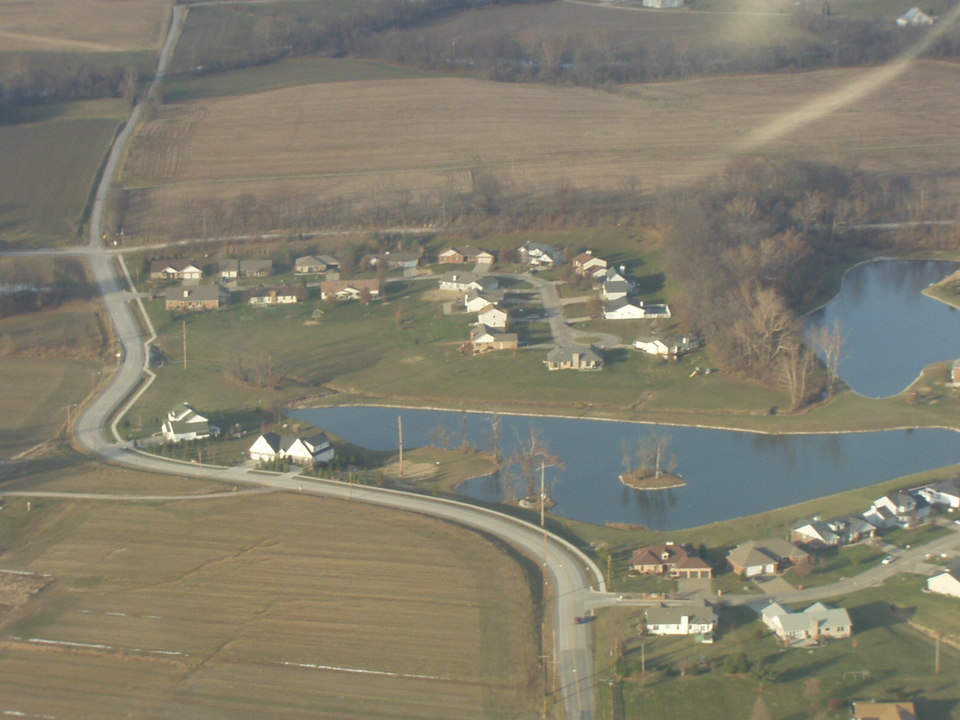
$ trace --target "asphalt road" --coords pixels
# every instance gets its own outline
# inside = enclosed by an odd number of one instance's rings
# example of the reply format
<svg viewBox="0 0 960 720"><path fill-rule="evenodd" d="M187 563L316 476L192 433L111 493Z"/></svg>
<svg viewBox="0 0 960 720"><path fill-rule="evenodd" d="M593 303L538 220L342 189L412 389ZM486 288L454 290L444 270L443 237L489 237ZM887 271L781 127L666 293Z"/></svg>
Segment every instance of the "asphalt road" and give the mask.
<svg viewBox="0 0 960 720"><path fill-rule="evenodd" d="M585 615L592 604L593 588L605 590L603 575L588 556L568 542L526 522L493 511L457 502L376 488L349 486L337 482L287 475L253 473L245 468L219 468L179 462L140 453L119 440L115 425L124 412L149 385L154 377L148 366L149 346L154 334L144 313L134 311L141 300L129 290L122 260L102 246L102 221L107 192L114 180L125 145L142 114L142 105L138 105L112 148L92 206L87 256L92 274L100 288L106 308L115 326L117 369L103 391L81 410L73 427L77 443L115 463L150 471L275 489L379 505L441 518L498 537L542 565L544 581L544 617L549 619L545 648L552 640L553 651L547 653L551 700L562 704L570 720L589 720L594 717L594 669L591 626L574 624L574 617ZM155 83L162 78L186 17L183 6L175 6L170 29L160 57Z"/></svg>

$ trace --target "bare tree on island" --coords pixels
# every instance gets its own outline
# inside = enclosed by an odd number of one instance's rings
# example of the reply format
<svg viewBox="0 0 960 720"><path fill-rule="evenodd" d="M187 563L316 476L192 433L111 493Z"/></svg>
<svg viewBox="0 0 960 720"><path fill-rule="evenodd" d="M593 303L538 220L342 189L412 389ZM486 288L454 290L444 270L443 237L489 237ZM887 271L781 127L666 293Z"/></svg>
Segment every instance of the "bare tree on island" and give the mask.
<svg viewBox="0 0 960 720"><path fill-rule="evenodd" d="M676 456L668 453L670 438L665 432L651 431L646 435L639 438L635 453L636 467L631 469L632 457L624 445L623 463L626 471L619 476L623 483L636 489L654 490L677 486L685 484L681 477L675 473L677 462Z"/></svg>
<svg viewBox="0 0 960 720"><path fill-rule="evenodd" d="M519 467L520 475L526 485L526 498L536 498L539 494L537 489L539 472L548 465L561 468L565 467L563 461L550 451L541 435L535 428L531 427L529 441L518 441L516 450L507 462L515 464Z"/></svg>

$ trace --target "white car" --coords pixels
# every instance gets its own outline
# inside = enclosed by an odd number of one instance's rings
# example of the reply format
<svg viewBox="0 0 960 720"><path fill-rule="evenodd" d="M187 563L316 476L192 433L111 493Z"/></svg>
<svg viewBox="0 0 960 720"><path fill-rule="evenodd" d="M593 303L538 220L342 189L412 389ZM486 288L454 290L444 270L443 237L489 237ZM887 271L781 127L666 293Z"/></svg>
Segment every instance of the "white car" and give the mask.
<svg viewBox="0 0 960 720"><path fill-rule="evenodd" d="M882 560L882 564L886 565L890 564L896 560L896 556L888 555Z"/></svg>

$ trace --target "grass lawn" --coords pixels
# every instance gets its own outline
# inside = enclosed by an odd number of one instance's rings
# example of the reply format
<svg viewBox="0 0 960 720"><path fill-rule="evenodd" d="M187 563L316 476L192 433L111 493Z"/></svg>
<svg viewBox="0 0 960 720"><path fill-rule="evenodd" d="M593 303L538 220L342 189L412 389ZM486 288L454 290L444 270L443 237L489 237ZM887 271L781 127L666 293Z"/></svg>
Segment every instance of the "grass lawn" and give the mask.
<svg viewBox="0 0 960 720"><path fill-rule="evenodd" d="M0 538L5 538L1 567L51 574L55 583L1 625L0 690L6 707L28 715L103 717L131 713L140 717L225 718L263 711L275 718L526 718L535 716L540 694L533 601L525 572L507 551L474 533L416 515L298 495L272 494L212 500L139 504L37 500L28 514L23 500L9 499L0 521Z"/></svg>
<svg viewBox="0 0 960 720"><path fill-rule="evenodd" d="M43 120L0 127L0 153L4 158L4 172L0 177L0 246L37 245L60 245L77 241L85 207L100 165L125 112L123 102L106 100L42 107Z"/></svg>

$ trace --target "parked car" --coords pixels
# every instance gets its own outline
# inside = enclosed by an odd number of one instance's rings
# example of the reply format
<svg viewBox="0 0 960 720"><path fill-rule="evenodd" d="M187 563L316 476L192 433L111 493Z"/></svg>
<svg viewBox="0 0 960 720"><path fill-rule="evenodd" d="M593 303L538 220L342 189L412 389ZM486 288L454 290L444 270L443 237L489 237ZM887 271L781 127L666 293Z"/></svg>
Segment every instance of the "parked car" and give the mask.
<svg viewBox="0 0 960 720"><path fill-rule="evenodd" d="M886 565L890 564L896 560L896 557L891 555L887 555L889 556L884 557L882 561L881 560L882 564Z"/></svg>

